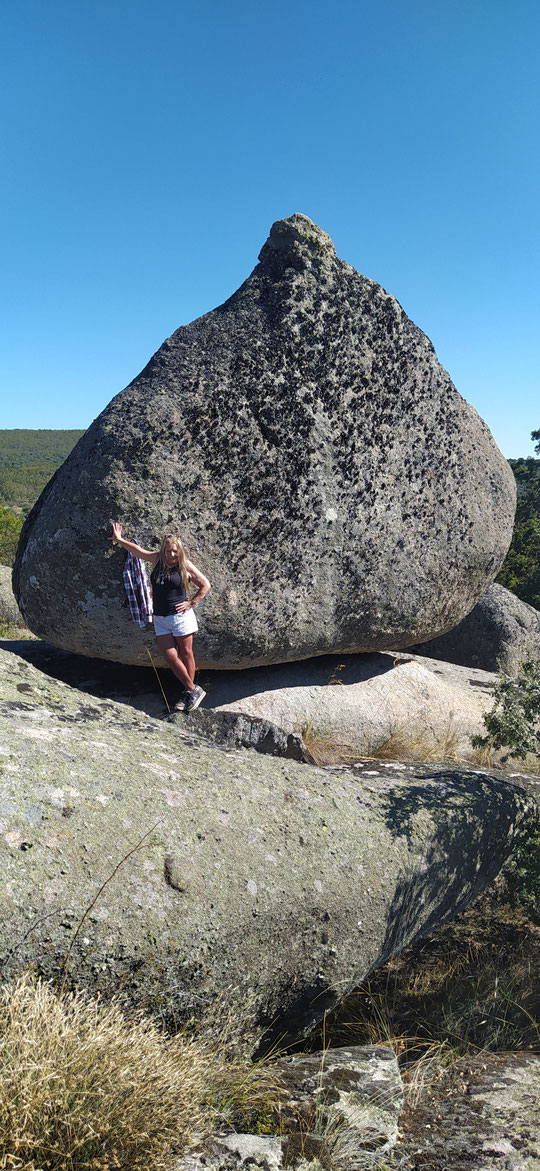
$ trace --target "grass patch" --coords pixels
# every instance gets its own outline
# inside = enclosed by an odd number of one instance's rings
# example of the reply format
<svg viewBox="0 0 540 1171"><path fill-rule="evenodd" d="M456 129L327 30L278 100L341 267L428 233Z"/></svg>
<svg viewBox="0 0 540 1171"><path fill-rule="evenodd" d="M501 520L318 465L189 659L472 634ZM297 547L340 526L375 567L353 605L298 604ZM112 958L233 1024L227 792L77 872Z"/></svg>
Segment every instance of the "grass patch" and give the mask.
<svg viewBox="0 0 540 1171"><path fill-rule="evenodd" d="M364 744L355 749L332 733L327 733L315 727L311 721L306 720L298 728L306 748L318 767L335 764L350 766L361 759L416 761L425 762L459 761L458 748L463 739L450 721L448 727L438 734L428 728L422 727L408 730L401 727L395 728L378 740L373 740L366 736Z"/></svg>
<svg viewBox="0 0 540 1171"><path fill-rule="evenodd" d="M458 748L461 737L450 721L448 727L436 734L432 729L421 727L409 730L401 728L395 729L379 741L368 744L365 755L375 759L384 760L417 761L424 762L459 761Z"/></svg>
<svg viewBox="0 0 540 1171"><path fill-rule="evenodd" d="M540 756L534 753L526 753L523 759L516 759L510 752L500 749L496 749L488 744L482 744L474 747L467 762L476 767L497 769L509 773L527 773L533 775L540 775Z"/></svg>
<svg viewBox="0 0 540 1171"><path fill-rule="evenodd" d="M12 1171L135 1171L139 1168L172 1168L174 1159L196 1137L200 1139L225 1118L249 1124L250 1113L258 1114L275 1096L277 1080L271 1068L255 1065L243 1056L224 1056L222 1047L198 1037L167 1036L153 1022L137 1014L128 1019L117 1005L90 1001L76 993L61 994L27 974L3 988L0 995L0 1168Z"/></svg>
<svg viewBox="0 0 540 1171"><path fill-rule="evenodd" d="M344 741L339 741L334 733L325 734L322 730L317 729L309 719L298 726L298 730L302 738L304 745L316 765L320 767L333 764L352 764L360 759L362 753L354 749Z"/></svg>
<svg viewBox="0 0 540 1171"><path fill-rule="evenodd" d="M36 640L36 636L34 635L26 628L17 626L6 620L0 620L0 640L12 641L17 640Z"/></svg>
<svg viewBox="0 0 540 1171"><path fill-rule="evenodd" d="M540 930L510 897L504 874L472 906L438 932L408 948L385 965L340 1007L332 1020L326 1022L326 1035L332 1045L353 1044L391 1044L405 1067L428 1061L426 1069L442 1067L455 1057L478 1052L535 1049L540 1045Z"/></svg>

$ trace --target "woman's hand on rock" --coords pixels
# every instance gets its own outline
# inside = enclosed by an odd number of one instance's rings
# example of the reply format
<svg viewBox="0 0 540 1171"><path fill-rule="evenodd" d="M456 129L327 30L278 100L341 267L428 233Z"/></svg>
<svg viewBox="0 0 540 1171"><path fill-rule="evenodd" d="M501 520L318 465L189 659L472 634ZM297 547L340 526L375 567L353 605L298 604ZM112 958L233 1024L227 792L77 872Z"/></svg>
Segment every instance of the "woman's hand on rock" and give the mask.
<svg viewBox="0 0 540 1171"><path fill-rule="evenodd" d="M120 541L122 534L122 525L116 522L111 522L112 524L113 535L108 539L115 541Z"/></svg>

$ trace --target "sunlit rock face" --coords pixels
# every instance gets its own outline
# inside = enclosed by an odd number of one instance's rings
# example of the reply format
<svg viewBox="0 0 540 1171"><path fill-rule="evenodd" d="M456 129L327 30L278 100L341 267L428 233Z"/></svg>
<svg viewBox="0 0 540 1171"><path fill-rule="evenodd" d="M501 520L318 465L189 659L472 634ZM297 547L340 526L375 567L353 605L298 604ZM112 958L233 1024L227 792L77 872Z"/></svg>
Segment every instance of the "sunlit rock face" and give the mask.
<svg viewBox="0 0 540 1171"><path fill-rule="evenodd" d="M306 1034L373 971L420 936L428 935L466 907L491 883L520 840L530 835L538 817L535 785L453 765L363 761L349 771L323 769L250 751L224 751L200 737L198 719L176 724L156 720L123 704L89 695L41 672L13 653L0 649L0 738L3 766L0 776L0 957L4 981L30 968L58 986L66 974L70 984L110 998L113 994L175 1026L200 1014L218 1005L214 1019L223 1043L223 1005L238 1037L258 1039L269 1030L275 1049Z"/></svg>
<svg viewBox="0 0 540 1171"><path fill-rule="evenodd" d="M191 558L214 583L201 614L197 660L205 666L251 666L344 651L382 650L423 642L456 625L487 589L504 558L511 536L515 499L513 475L483 422L456 390L425 335L408 318L394 297L336 257L331 238L303 215L275 222L253 273L226 303L167 338L141 374L98 417L39 499L23 531L13 582L28 627L62 648L126 662L145 662L154 637L131 624L122 584L123 553L107 544L110 518L122 521L125 534L154 549L164 534L179 530Z"/></svg>

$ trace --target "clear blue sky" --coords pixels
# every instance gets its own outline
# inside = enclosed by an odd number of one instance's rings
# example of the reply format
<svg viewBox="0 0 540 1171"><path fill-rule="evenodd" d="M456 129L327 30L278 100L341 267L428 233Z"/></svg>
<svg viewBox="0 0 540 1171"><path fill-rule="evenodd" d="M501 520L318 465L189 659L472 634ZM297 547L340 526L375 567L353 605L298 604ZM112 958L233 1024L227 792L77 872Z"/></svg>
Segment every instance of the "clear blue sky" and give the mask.
<svg viewBox="0 0 540 1171"><path fill-rule="evenodd" d="M539 68L540 6L537 0L277 0L263 6L251 0L153 0L4 0L1 8L3 32L2 258L3 262L1 377L3 404L0 427L85 427L136 374L171 331L221 303L250 273L273 221L301 210L329 232L341 257L396 296L410 317L427 333L459 390L480 412L507 457L531 454L530 430L540 428Z"/></svg>

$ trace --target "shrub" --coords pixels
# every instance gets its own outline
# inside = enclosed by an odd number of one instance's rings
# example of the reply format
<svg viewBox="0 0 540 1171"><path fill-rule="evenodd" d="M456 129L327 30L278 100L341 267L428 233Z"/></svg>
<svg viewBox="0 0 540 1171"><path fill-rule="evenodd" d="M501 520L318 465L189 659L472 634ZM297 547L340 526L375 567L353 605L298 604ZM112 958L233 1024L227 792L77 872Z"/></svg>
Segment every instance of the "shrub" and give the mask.
<svg viewBox="0 0 540 1171"><path fill-rule="evenodd" d="M0 505L0 564L12 565L15 558L16 551L22 526L22 519L8 508Z"/></svg>
<svg viewBox="0 0 540 1171"><path fill-rule="evenodd" d="M473 746L482 749L509 749L508 755L525 761L527 766L537 769L540 755L540 661L529 660L522 663L516 680L504 676L495 689L494 695L495 701L492 710L484 715L486 735L473 737ZM540 925L540 827L517 846L504 870L504 874L509 896L514 904L519 903L526 914L536 923Z"/></svg>
<svg viewBox="0 0 540 1171"><path fill-rule="evenodd" d="M508 748L510 756L525 760L528 754L540 755L540 662L536 660L529 660L523 663L515 680L504 675L496 687L494 693L494 704L492 710L484 715L485 736L475 736L471 739L476 748L487 747L497 749Z"/></svg>
<svg viewBox="0 0 540 1171"><path fill-rule="evenodd" d="M532 922L540 927L540 825L530 836L519 844L502 871L507 891L512 906L519 906Z"/></svg>
<svg viewBox="0 0 540 1171"><path fill-rule="evenodd" d="M0 1169L23 1171L135 1171L139 1168L171 1168L175 1154L185 1148L192 1136L206 1132L216 1118L260 1110L277 1084L273 1073L238 1057L226 1060L217 1044L194 1037L165 1035L153 1022L139 1015L128 1021L118 1006L87 1000L78 993L56 994L50 986L26 974L0 992Z"/></svg>

